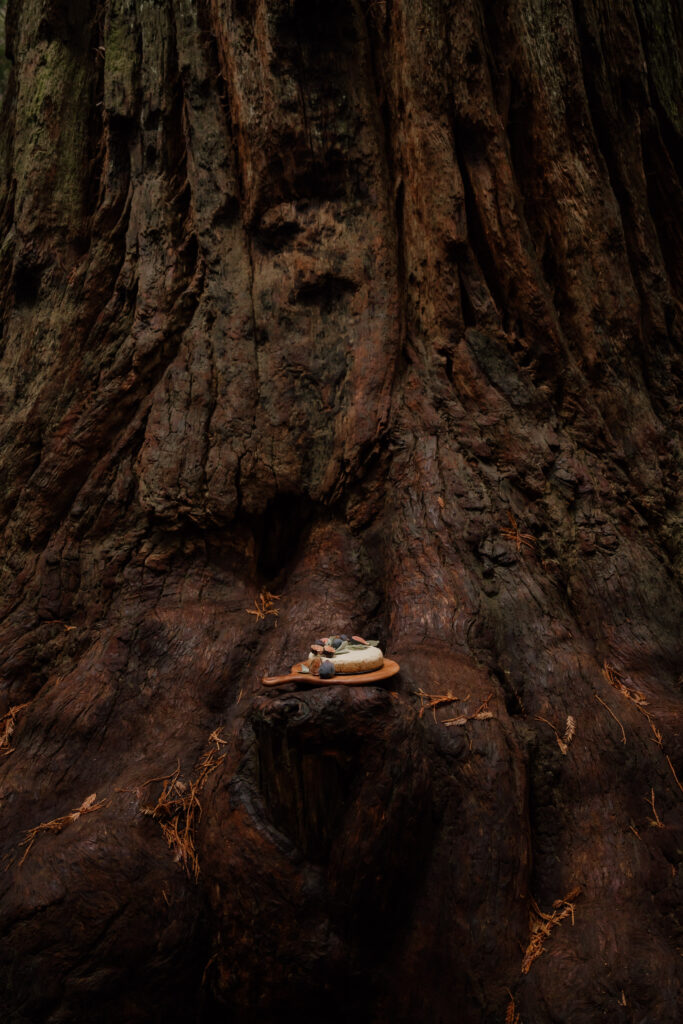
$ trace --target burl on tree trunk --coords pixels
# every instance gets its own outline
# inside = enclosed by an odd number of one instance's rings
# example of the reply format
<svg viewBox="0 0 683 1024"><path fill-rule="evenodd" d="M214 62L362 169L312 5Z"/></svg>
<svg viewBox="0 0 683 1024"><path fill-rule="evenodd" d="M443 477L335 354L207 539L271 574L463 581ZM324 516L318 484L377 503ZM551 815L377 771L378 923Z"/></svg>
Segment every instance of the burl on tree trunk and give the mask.
<svg viewBox="0 0 683 1024"><path fill-rule="evenodd" d="M155 0L9 0L6 34L13 66L3 104L0 152L0 515L4 532L0 600L0 843L0 979L4 1022L371 1022L375 1024L677 1022L681 1019L681 871L680 510L676 476L683 270L681 10L673 0ZM403 671L385 687L262 690L260 677L289 670L321 631L376 636Z"/></svg>

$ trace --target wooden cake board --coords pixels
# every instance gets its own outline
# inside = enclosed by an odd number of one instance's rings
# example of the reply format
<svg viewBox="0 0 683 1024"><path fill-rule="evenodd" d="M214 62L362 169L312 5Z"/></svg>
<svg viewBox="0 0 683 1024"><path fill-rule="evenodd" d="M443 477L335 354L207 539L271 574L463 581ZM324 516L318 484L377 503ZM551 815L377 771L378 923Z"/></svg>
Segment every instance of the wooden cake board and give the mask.
<svg viewBox="0 0 683 1024"><path fill-rule="evenodd" d="M391 677L399 672L400 668L398 663L385 657L382 668L369 672L346 675L336 675L328 679L321 679L312 673L301 673L301 662L292 666L291 673L286 675L269 677L263 677L262 682L264 686L276 686L291 682L301 682L316 686L343 685L363 685L376 683Z"/></svg>

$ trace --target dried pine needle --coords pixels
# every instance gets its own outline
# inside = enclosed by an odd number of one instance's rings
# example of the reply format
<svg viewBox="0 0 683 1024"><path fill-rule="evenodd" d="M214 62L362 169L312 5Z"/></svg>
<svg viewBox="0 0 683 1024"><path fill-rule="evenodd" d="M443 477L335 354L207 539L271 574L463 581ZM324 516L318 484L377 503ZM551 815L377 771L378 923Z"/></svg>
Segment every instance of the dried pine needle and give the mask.
<svg viewBox="0 0 683 1024"><path fill-rule="evenodd" d="M620 728L622 733L622 742L626 745L626 736L624 728L622 723L612 711L606 703L596 694L594 694L596 699L608 712L615 721L616 721Z"/></svg>
<svg viewBox="0 0 683 1024"><path fill-rule="evenodd" d="M553 731L559 748L562 754L566 756L568 752L568 747L574 737L576 729L576 722L573 716L569 715L566 719L564 736L562 735L555 725L547 719L541 716L535 716L536 720L549 726Z"/></svg>
<svg viewBox="0 0 683 1024"><path fill-rule="evenodd" d="M264 589L261 592L258 597L254 602L254 609L248 609L246 614L254 615L258 621L263 620L269 615L278 616L279 612L274 606L274 602L281 599L280 595L275 595Z"/></svg>
<svg viewBox="0 0 683 1024"><path fill-rule="evenodd" d="M446 726L463 726L468 722L474 720L488 720L494 718L494 714L488 709L488 705L493 696L492 692L488 696L472 715L463 715L444 720L443 724Z"/></svg>
<svg viewBox="0 0 683 1024"><path fill-rule="evenodd" d="M95 812L107 804L109 800L96 801L96 793L92 793L84 800L80 806L68 814L40 824L29 830L19 845L27 847L18 865L20 868L26 859L37 837L41 832L46 831L57 833L61 832L65 827L74 822L83 815Z"/></svg>
<svg viewBox="0 0 683 1024"><path fill-rule="evenodd" d="M645 694L640 691L628 687L624 684L622 674L612 666L605 660L603 663L602 672L603 676L610 685L641 710L648 705Z"/></svg>
<svg viewBox="0 0 683 1024"><path fill-rule="evenodd" d="M663 750L663 737L661 732L655 724L654 720L650 715L646 713L649 724L654 736L654 740L659 747Z"/></svg>
<svg viewBox="0 0 683 1024"><path fill-rule="evenodd" d="M422 718L426 710L433 710L436 721L436 715L435 711L436 707L442 704L460 701L460 698L453 695L450 691L446 694L431 694L427 693L420 688L412 693L416 696L420 698L421 705L418 717Z"/></svg>
<svg viewBox="0 0 683 1024"><path fill-rule="evenodd" d="M605 660L602 669L603 676L611 685L635 706L648 722L655 742L665 756L678 787L683 793L683 788L669 756L664 750L664 740L663 735L656 723L653 715L645 709L649 705L643 693L634 689L630 689L624 684L622 675ZM601 698L596 693L596 698L608 711L621 727L624 744L626 741L625 731L622 724ZM652 824L658 824L656 819Z"/></svg>
<svg viewBox="0 0 683 1024"><path fill-rule="evenodd" d="M666 828L659 816L655 806L655 798L654 789L651 787L651 792L650 799L645 801L652 807L654 819L649 819L649 824L658 828Z"/></svg>
<svg viewBox="0 0 683 1024"><path fill-rule="evenodd" d="M669 755L665 755L670 768L677 785L679 789L683 792L683 787L680 782L677 775Z"/></svg>
<svg viewBox="0 0 683 1024"><path fill-rule="evenodd" d="M164 781L164 785L155 805L142 808L142 812L156 820L168 845L174 852L177 861L183 865L189 877L198 880L200 868L195 845L195 832L202 813L199 796L209 776L224 762L226 754L218 755L221 746L227 743L215 729L209 737L209 742L214 744L214 749L207 751L200 760L196 777L187 783L180 778L180 763L170 775L143 783L141 789L153 781Z"/></svg>
<svg viewBox="0 0 683 1024"><path fill-rule="evenodd" d="M574 920L575 901L581 890L578 886L564 897L554 902L552 914L545 914L532 898L529 920L530 932L530 940L524 955L521 969L523 974L528 973L533 962L543 953L545 942L554 928L569 916Z"/></svg>
<svg viewBox="0 0 683 1024"><path fill-rule="evenodd" d="M514 997L508 988L509 1001L506 1012L505 1020L505 1024L522 1024L520 1015L517 1012Z"/></svg>
<svg viewBox="0 0 683 1024"><path fill-rule="evenodd" d="M516 546L517 552L521 552L523 546L533 549L536 543L535 539L532 535L520 532L516 518L509 509L507 515L511 525L511 528L500 528L501 535L514 541Z"/></svg>
<svg viewBox="0 0 683 1024"><path fill-rule="evenodd" d="M208 742L212 742L216 744L218 749L221 745L227 745L227 741L221 738L218 733L218 728L209 735Z"/></svg>
<svg viewBox="0 0 683 1024"><path fill-rule="evenodd" d="M25 702L25 703L11 707L7 713L0 719L0 756L6 756L13 752L14 748L9 746L9 742L15 730L17 714L31 702Z"/></svg>

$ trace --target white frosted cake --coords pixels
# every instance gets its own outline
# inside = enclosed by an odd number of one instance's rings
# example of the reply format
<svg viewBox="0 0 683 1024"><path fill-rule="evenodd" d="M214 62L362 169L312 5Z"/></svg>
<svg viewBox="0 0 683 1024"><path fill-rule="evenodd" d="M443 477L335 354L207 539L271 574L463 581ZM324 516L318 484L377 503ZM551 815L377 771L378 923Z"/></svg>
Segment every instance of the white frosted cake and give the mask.
<svg viewBox="0 0 683 1024"><path fill-rule="evenodd" d="M331 656L335 669L335 674L353 674L374 671L382 667L383 663L383 653L378 647L370 646L362 650L348 652Z"/></svg>

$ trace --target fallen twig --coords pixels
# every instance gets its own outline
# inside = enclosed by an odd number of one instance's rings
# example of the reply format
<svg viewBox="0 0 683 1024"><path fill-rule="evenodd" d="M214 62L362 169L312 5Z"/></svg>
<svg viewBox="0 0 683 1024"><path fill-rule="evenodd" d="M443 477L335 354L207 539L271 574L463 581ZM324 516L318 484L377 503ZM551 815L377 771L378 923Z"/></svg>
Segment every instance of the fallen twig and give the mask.
<svg viewBox="0 0 683 1024"><path fill-rule="evenodd" d="M467 715L459 716L449 719L444 720L443 724L446 726L461 726L472 720L486 720L491 719L495 716L488 708L488 704L494 695L491 693L477 709L472 715Z"/></svg>
<svg viewBox="0 0 683 1024"><path fill-rule="evenodd" d="M91 793L82 803L79 807L68 814L50 821L42 823L28 831L19 845L27 847L18 865L20 868L26 859L39 833L45 831L59 833L68 825L74 822L83 815L95 812L107 804L109 800L96 801L96 793Z"/></svg>
<svg viewBox="0 0 683 1024"><path fill-rule="evenodd" d="M435 711L436 707L442 704L447 703L460 701L461 698L454 696L450 691L446 694L442 695L428 694L420 688L412 693L419 698L421 702L421 706L418 717L422 718L426 710L433 709L436 721Z"/></svg>
<svg viewBox="0 0 683 1024"><path fill-rule="evenodd" d="M553 903L553 911L550 915L542 912L534 900L531 900L532 907L529 918L530 930L530 940L524 955L521 969L523 974L528 973L533 962L543 953L545 941L555 927L569 916L574 920L575 900L581 890L577 887L564 897Z"/></svg>

